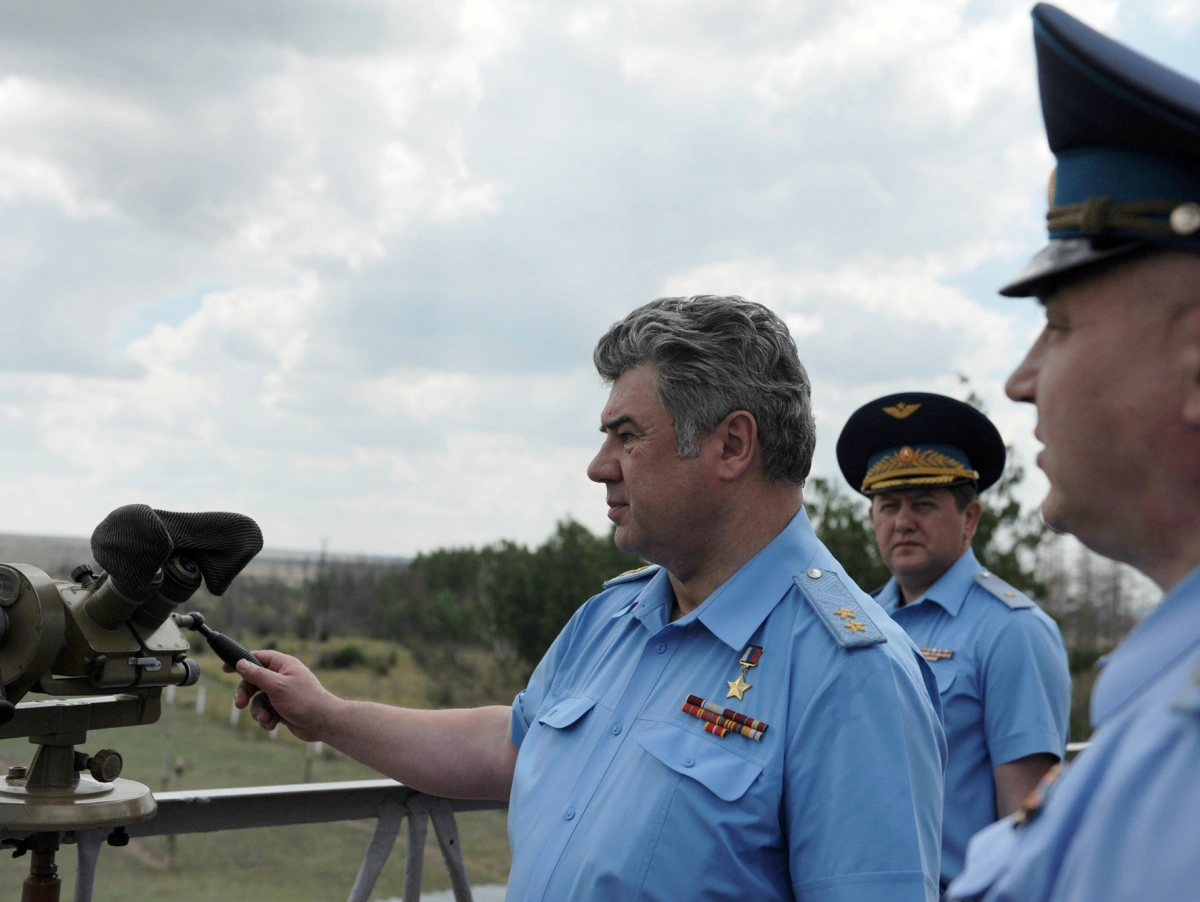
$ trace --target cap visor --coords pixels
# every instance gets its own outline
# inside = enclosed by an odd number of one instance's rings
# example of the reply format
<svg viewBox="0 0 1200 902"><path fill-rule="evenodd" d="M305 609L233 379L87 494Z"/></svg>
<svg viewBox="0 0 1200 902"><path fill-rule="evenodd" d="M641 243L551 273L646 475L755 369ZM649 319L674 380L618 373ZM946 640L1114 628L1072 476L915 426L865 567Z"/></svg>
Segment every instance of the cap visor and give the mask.
<svg viewBox="0 0 1200 902"><path fill-rule="evenodd" d="M1000 295L1011 297L1027 297L1037 295L1046 280L1148 246L1148 242L1133 240L1113 246L1095 248L1089 238L1069 238L1065 239L1052 239L1038 254L1033 257L1019 273L999 290Z"/></svg>

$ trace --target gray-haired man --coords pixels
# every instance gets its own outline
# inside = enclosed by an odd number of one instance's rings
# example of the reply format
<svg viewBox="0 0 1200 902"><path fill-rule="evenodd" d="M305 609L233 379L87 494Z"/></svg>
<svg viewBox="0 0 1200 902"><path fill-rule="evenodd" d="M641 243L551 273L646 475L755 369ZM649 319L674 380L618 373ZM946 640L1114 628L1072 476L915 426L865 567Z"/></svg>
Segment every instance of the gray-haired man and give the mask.
<svg viewBox="0 0 1200 902"><path fill-rule="evenodd" d="M784 323L767 309L739 298L661 298L633 312L602 337L595 353L596 368L613 387L600 419L604 441L587 474L605 486L617 544L654 565L612 580L574 614L512 706L452 711L414 711L336 699L295 658L263 652L269 670L239 669L244 678L269 693L276 712L303 738L322 740L417 788L438 794L508 799L512 854L509 899L708 899L935 900L938 895L938 856L945 749L932 675L907 636L849 579L811 531L800 495L815 441L808 380ZM268 709L256 705L256 718L267 728L276 723ZM237 703L250 701L244 683Z"/></svg>

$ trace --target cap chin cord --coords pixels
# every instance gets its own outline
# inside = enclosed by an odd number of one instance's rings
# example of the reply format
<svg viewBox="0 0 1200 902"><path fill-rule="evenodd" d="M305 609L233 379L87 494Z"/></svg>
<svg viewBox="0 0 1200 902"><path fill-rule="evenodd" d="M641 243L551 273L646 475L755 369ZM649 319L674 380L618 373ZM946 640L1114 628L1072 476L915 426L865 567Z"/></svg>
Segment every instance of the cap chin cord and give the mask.
<svg viewBox="0 0 1200 902"><path fill-rule="evenodd" d="M1075 232L1091 237L1111 231L1161 238L1178 238L1188 236L1200 230L1200 205L1192 202L1173 200L1136 201L1117 203L1107 196L1097 196L1080 203L1059 205L1051 208L1046 217L1050 233Z"/></svg>

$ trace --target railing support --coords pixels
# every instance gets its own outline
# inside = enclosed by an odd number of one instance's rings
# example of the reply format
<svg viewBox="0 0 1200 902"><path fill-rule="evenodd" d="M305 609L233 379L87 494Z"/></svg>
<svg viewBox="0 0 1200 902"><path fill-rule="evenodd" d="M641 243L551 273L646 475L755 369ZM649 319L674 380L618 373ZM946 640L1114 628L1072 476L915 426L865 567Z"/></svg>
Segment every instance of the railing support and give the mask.
<svg viewBox="0 0 1200 902"><path fill-rule="evenodd" d="M473 902L454 816L456 812L504 809L507 805L497 801L450 799L425 795L393 781L381 780L156 793L157 816L121 829L124 835L135 838L353 820L376 819L375 830L349 896L349 902L367 901L397 839L403 819L409 820L404 888L404 902L419 902L425 843L431 817L456 901ZM112 832L111 827L75 831L78 863L73 902L91 902L100 850ZM0 840L12 844L28 841L27 833L0 828Z"/></svg>
<svg viewBox="0 0 1200 902"><path fill-rule="evenodd" d="M439 799L432 804L430 813L444 861L446 865L456 902L474 902L466 872L454 814L447 799Z"/></svg>
<svg viewBox="0 0 1200 902"><path fill-rule="evenodd" d="M368 902L371 892L389 857L400 829L406 810L395 798L386 798L382 804L374 833L349 895L348 902Z"/></svg>
<svg viewBox="0 0 1200 902"><path fill-rule="evenodd" d="M106 838L111 831L110 828L76 831L77 865L73 902L91 902L92 898L99 855Z"/></svg>

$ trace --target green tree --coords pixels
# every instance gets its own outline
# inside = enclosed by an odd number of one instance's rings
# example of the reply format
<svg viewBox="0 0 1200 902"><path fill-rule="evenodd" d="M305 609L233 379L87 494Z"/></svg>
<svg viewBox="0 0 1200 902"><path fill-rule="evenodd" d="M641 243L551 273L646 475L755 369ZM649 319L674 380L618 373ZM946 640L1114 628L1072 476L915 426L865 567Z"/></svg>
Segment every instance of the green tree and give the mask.
<svg viewBox="0 0 1200 902"><path fill-rule="evenodd" d="M1025 468L1011 445L1006 445L1007 460L1004 472L996 484L980 495L982 511L973 545L977 558L992 572L1018 589L1036 598L1044 595L1045 587L1037 577L1034 559L1036 552L1047 538L1048 530L1037 510L1025 510L1015 495L1025 476ZM968 378L960 373L958 378L966 393L965 402L986 414L982 400L972 387Z"/></svg>
<svg viewBox="0 0 1200 902"><path fill-rule="evenodd" d="M482 644L490 632L484 585L490 551L486 549L457 548L437 550L419 555L405 570L386 573L375 585L376 612L387 634L411 647L433 643Z"/></svg>
<svg viewBox="0 0 1200 902"><path fill-rule="evenodd" d="M511 642L519 658L532 669L578 607L590 597L601 591L604 581L622 572L643 565L640 557L617 550L611 536L598 537L581 524L569 518L558 523L554 534L533 553L514 543L503 543L494 550L489 588L498 633Z"/></svg>
<svg viewBox="0 0 1200 902"><path fill-rule="evenodd" d="M883 585L891 576L880 556L872 527L867 514L868 506L866 499L856 493L851 494L829 479L817 477L809 480L804 493L805 505L817 535L847 572L863 590L869 592Z"/></svg>

